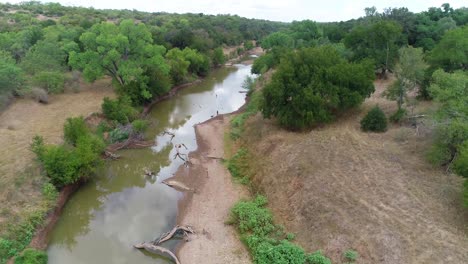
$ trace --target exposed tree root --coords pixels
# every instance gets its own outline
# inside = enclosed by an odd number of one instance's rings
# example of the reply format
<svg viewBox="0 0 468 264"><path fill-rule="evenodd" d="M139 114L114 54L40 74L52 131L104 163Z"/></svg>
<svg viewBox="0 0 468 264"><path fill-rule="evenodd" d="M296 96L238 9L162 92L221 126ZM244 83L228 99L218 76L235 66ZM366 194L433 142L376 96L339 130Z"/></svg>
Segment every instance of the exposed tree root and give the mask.
<svg viewBox="0 0 468 264"><path fill-rule="evenodd" d="M195 234L194 230L189 226L175 226L172 230L163 234L158 238L154 240L149 242L145 242L134 245L135 248L140 249L144 249L150 252L161 255L165 254L170 256L174 260L176 264L180 264L180 262L175 254L169 250L163 247L159 246L161 244L171 239L175 236L181 235L184 237L188 238L188 234Z"/></svg>

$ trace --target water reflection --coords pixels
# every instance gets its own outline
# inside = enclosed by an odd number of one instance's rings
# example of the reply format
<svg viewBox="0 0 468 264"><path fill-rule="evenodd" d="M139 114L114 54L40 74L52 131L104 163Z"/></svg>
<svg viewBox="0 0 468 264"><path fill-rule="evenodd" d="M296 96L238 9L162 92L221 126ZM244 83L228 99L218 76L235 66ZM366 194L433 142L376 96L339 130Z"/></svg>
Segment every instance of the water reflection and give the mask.
<svg viewBox="0 0 468 264"><path fill-rule="evenodd" d="M50 238L49 255L49 263L68 263L72 264L91 263L171 263L166 259L132 249L132 245L138 242L150 240L171 228L175 221L177 210L177 202L181 194L160 182L173 175L183 161L179 159L173 159L175 153L174 144L185 144L189 152L197 148L193 126L208 119L213 115L231 112L237 109L243 104L245 94L238 93L245 78L250 72L250 66L240 65L236 68L228 68L217 70L202 82L179 92L176 96L157 105L148 116L152 124L146 136L154 138L156 143L154 147L146 149L119 151L122 159L108 163L94 180L82 188L71 198ZM143 175L146 168L156 173L156 177L147 177ZM166 130L176 134L173 139L168 135L161 135Z"/></svg>

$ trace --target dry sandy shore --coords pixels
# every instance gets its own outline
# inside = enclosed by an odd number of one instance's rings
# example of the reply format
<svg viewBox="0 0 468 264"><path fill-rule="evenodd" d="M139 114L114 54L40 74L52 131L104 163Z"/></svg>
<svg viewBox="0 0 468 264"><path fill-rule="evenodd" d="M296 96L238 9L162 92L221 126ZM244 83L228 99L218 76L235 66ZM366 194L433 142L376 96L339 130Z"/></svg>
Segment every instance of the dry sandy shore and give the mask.
<svg viewBox="0 0 468 264"><path fill-rule="evenodd" d="M241 243L234 227L224 224L228 217L230 208L240 199L248 196L248 192L241 186L233 183L231 176L222 162L224 155L224 132L228 121L226 117L219 116L195 127L199 146L196 152L191 153L190 159L193 164L188 168L181 168L173 179L182 182L195 191L186 193L185 198L181 201L178 224L193 226L197 233L190 242L184 243L178 250L177 254L182 264L195 263L213 264L226 263L251 263L249 255L243 244Z"/></svg>

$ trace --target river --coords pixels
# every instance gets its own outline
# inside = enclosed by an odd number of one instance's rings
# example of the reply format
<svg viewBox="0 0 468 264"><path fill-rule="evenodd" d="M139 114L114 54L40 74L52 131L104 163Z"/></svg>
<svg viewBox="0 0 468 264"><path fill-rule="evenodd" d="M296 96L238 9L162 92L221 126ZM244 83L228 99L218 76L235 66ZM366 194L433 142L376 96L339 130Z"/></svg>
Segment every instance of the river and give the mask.
<svg viewBox="0 0 468 264"><path fill-rule="evenodd" d="M250 73L251 65L236 65L235 67L223 68L216 70L199 83L179 91L177 95L154 106L148 117L152 124L147 133L147 138L155 138L156 145L152 148L120 151L121 159L108 162L95 178L77 191L68 202L56 226L50 234L48 252L50 264L80 264L103 263L121 264L172 263L167 259L153 255L134 249L131 245L144 241L149 241L172 228L175 223L178 210L178 201L182 198L183 194L161 183L165 179L171 177L184 162L179 159L173 159L175 153L174 144L184 144L187 148L182 151L186 153L197 149L194 126L209 119L214 115L233 112L243 105L245 100L245 93L238 93L242 90L242 83ZM144 175L145 168L155 172L156 177L148 177ZM168 135L161 135L165 130L176 134L173 139ZM173 241L166 246L173 249L177 243Z"/></svg>

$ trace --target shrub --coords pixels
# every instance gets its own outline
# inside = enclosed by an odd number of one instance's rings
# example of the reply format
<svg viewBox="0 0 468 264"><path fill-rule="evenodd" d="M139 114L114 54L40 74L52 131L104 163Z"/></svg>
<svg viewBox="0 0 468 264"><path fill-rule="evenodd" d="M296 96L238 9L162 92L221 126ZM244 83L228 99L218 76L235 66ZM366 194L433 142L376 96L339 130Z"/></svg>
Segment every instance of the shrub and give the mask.
<svg viewBox="0 0 468 264"><path fill-rule="evenodd" d="M80 178L86 178L95 173L97 168L101 165L102 161L100 158L100 154L104 151L105 145L102 139L92 134L88 134L87 136L83 136L78 139L76 147L74 151L75 156L79 163L77 173Z"/></svg>
<svg viewBox="0 0 468 264"><path fill-rule="evenodd" d="M136 116L137 112L131 105L131 101L129 97L125 96L120 96L117 100L113 100L106 97L103 101L102 105L102 109L103 113L108 119L117 121L122 124L130 123Z"/></svg>
<svg viewBox="0 0 468 264"><path fill-rule="evenodd" d="M359 256L358 252L357 252L353 250L349 249L350 250L345 251L343 255L346 260L347 258L347 260L352 262L356 261L356 260Z"/></svg>
<svg viewBox="0 0 468 264"><path fill-rule="evenodd" d="M307 256L302 248L286 240L278 240L274 238L275 229L281 232L282 237L284 235L283 231L273 223L273 217L271 211L265 207L267 200L264 196L259 195L254 200L248 201L239 201L231 210L231 217L232 223L237 225L244 241L251 252L255 264L331 264L330 260L322 255L321 252L316 252ZM292 239L293 234L288 234L289 239Z"/></svg>
<svg viewBox="0 0 468 264"><path fill-rule="evenodd" d="M76 182L80 177L78 173L79 167L79 160L77 160L73 150L62 145L51 145L46 147L44 153L42 156L42 162L45 170L52 183L59 188L72 183Z"/></svg>
<svg viewBox="0 0 468 264"><path fill-rule="evenodd" d="M269 84L263 90L264 100L261 108L265 118L275 117L281 126L293 130L305 129L324 122L329 122L339 113L361 104L374 90L373 82L374 76L373 66L370 62L352 63L347 62L333 47L326 46L315 48L305 48L289 52L281 61Z"/></svg>
<svg viewBox="0 0 468 264"><path fill-rule="evenodd" d="M273 244L267 241L261 242L253 251L253 258L255 263L260 264L304 264L306 257L304 250L298 246L286 240L283 240L276 244Z"/></svg>
<svg viewBox="0 0 468 264"><path fill-rule="evenodd" d="M43 161L43 157L46 149L45 147L43 138L41 136L35 135L37 136L34 136L30 147L32 152L35 153L39 161Z"/></svg>
<svg viewBox="0 0 468 264"><path fill-rule="evenodd" d="M401 108L400 108L393 114L389 117L390 121L395 122L393 123L398 123L402 122L404 117L405 117L407 113L405 109Z"/></svg>
<svg viewBox="0 0 468 264"><path fill-rule="evenodd" d="M49 200L52 201L56 200L58 196L58 192L54 185L50 183L45 183L43 186L42 190L42 194Z"/></svg>
<svg viewBox="0 0 468 264"><path fill-rule="evenodd" d="M237 152L228 162L227 167L231 174L234 179L240 181L240 183L244 184L248 184L249 183L248 170L248 162L247 164L248 155L247 150L244 148L240 148Z"/></svg>
<svg viewBox="0 0 468 264"><path fill-rule="evenodd" d="M68 118L67 119L64 125L64 138L66 142L70 144L75 145L80 137L89 135L89 130L85 122L84 118L81 116L80 117Z"/></svg>
<svg viewBox="0 0 468 264"><path fill-rule="evenodd" d="M36 154L38 158L41 162L52 184L59 188L76 182L81 178L86 177L95 172L101 161L99 156L103 151L105 147L104 142L96 136L89 134L82 136L80 136L76 142L76 148L69 147L64 145L51 145L45 146L41 137L35 137L31 146L32 151Z"/></svg>
<svg viewBox="0 0 468 264"><path fill-rule="evenodd" d="M145 131L147 129L148 125L148 121L139 119L135 120L132 123L133 130L137 133L141 133Z"/></svg>
<svg viewBox="0 0 468 264"><path fill-rule="evenodd" d="M36 74L33 79L33 84L38 86L46 90L50 93L56 94L61 93L63 92L64 88L65 78L63 74L59 72L41 72L37 74Z"/></svg>
<svg viewBox="0 0 468 264"><path fill-rule="evenodd" d="M331 264L331 260L323 255L322 255L321 251L316 251L318 252L315 252L306 256L306 263L309 264Z"/></svg>
<svg viewBox="0 0 468 264"><path fill-rule="evenodd" d="M454 162L454 169L456 173L463 177L468 178L468 141L467 139L458 149L458 154Z"/></svg>
<svg viewBox="0 0 468 264"><path fill-rule="evenodd" d="M113 130L109 133L109 136L111 143L120 142L125 140L128 139L129 135L129 132L119 129L121 128L117 128Z"/></svg>
<svg viewBox="0 0 468 264"><path fill-rule="evenodd" d="M360 124L361 124L361 128L363 131L382 132L386 131L387 127L387 119L385 115L381 109L377 106L374 106L361 121Z"/></svg>
<svg viewBox="0 0 468 264"><path fill-rule="evenodd" d="M235 204L231 211L232 216L234 220L238 225L241 234L250 233L254 234L258 236L265 236L271 233L275 228L273 224L273 217L270 210L264 207L267 202L266 197L258 195L253 201L242 201Z"/></svg>
<svg viewBox="0 0 468 264"><path fill-rule="evenodd" d="M48 257L46 252L39 250L31 248L26 248L28 249L25 249L21 255L21 256L16 257L14 263L17 264L47 264L48 260Z"/></svg>

